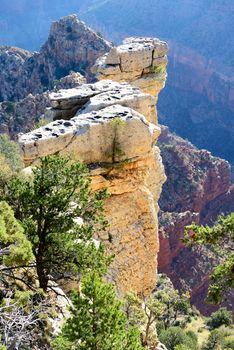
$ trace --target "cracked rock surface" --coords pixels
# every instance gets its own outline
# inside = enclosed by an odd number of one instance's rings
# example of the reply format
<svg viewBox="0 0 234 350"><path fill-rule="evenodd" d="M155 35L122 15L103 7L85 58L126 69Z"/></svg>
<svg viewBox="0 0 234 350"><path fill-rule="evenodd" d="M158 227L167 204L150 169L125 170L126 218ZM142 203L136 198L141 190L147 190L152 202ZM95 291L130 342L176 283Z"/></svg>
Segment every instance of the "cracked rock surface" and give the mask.
<svg viewBox="0 0 234 350"><path fill-rule="evenodd" d="M149 38L139 37L137 38L128 38L124 40L122 45L110 49L110 51L96 61L95 65L93 66L92 70L96 75L99 80L105 79L109 79L120 82L127 82L139 88L144 92L152 94L155 98L155 102L156 104L159 91L164 87L167 75L166 72L166 67L168 62L167 57L168 47L167 43L155 38Z"/></svg>
<svg viewBox="0 0 234 350"><path fill-rule="evenodd" d="M160 133L160 129L155 125L150 123L141 115L137 112L129 108L117 105L114 105L100 110L76 116L69 121L61 120L56 121L27 134L21 136L19 141L22 146L24 154L24 160L29 166L40 158L49 154L53 154L57 153L69 155L76 159L81 160L88 164L97 163L112 163L130 160L146 155L151 151L153 143L158 137Z"/></svg>

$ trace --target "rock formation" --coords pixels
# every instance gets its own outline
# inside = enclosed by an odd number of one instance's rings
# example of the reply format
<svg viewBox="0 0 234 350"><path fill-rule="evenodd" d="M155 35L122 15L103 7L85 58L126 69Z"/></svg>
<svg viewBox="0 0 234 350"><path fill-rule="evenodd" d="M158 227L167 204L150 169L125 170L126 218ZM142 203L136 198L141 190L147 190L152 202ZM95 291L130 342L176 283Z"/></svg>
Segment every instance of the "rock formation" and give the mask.
<svg viewBox="0 0 234 350"><path fill-rule="evenodd" d="M0 133L8 134L15 139L18 133L27 132L35 127L35 123L38 122L39 118L49 118L49 108L51 107L51 103L49 97L49 91L43 93L34 95L30 94L26 97L16 102L7 101L0 103ZM74 72L69 75L64 77L57 81L55 85L54 90L59 89L71 88L79 86L85 83L86 79L79 73Z"/></svg>
<svg viewBox="0 0 234 350"><path fill-rule="evenodd" d="M0 101L4 101L8 100L15 101L24 98L30 93L34 94L41 93L46 90L53 88L55 81L67 75L72 71L83 73L89 79L93 78L90 69L95 62L97 58L109 50L111 45L88 27L74 15L69 15L52 24L48 39L41 49L39 53L33 53L17 48L4 46L0 48Z"/></svg>
<svg viewBox="0 0 234 350"><path fill-rule="evenodd" d="M92 70L97 76L98 80L109 79L120 82L127 82L134 86L139 87L144 92L149 93L155 97L155 104L157 101L159 93L164 86L167 75L166 73L168 45L156 38L128 38L123 41L123 44L115 48L113 48L106 54L98 60ZM155 123L157 122L157 116L155 116L151 121Z"/></svg>
<svg viewBox="0 0 234 350"><path fill-rule="evenodd" d="M110 226L110 232L101 234L100 238L108 243L110 248L115 254L115 259L111 271L111 277L115 281L120 293L133 289L140 294L148 295L155 286L157 270L157 254L159 249L158 238L157 204L165 177L159 150L154 144L160 133L156 118L155 105L159 92L164 86L166 77L167 51L167 44L158 39L144 38L129 38L124 41L123 45L112 49L96 63L92 70L97 76L100 81L94 84L88 84L75 88L51 93L49 97L52 105L50 115L54 122L21 137L20 142L22 148L25 165L33 165L37 163L40 157L50 154L69 154L74 159L80 159L90 166L93 190L106 187L111 195L105 202L106 211ZM108 78L116 81L105 80Z"/></svg>
<svg viewBox="0 0 234 350"><path fill-rule="evenodd" d="M111 269L111 279L115 281L120 294L132 289L141 294L148 295L155 286L157 271L157 254L159 249L158 236L157 204L165 177L159 150L154 145L160 133L159 127L151 122L154 114L154 98L149 94L143 93L139 88L131 86L126 83L120 83L107 80L103 80L94 84L86 84L76 88L58 91L50 94L52 108L51 115L54 121L45 126L20 137L20 142L26 166L38 163L40 157L50 154L68 154L74 159L82 160L89 166L92 179L92 187L94 191L106 187L111 195L105 202L106 213L110 226L108 232L99 233L98 238L106 242L111 251L115 253L115 259Z"/></svg>
<svg viewBox="0 0 234 350"><path fill-rule="evenodd" d="M168 175L168 180L163 189L163 193L160 202L160 206L163 211L176 212L190 211L199 213L201 222L203 223L203 215L205 215L206 207L209 203L219 196L227 192L230 187L231 179L230 164L225 160L212 156L209 151L196 149L192 144L169 132L168 128L162 126L162 133L160 139L160 146L164 162L166 172Z"/></svg>

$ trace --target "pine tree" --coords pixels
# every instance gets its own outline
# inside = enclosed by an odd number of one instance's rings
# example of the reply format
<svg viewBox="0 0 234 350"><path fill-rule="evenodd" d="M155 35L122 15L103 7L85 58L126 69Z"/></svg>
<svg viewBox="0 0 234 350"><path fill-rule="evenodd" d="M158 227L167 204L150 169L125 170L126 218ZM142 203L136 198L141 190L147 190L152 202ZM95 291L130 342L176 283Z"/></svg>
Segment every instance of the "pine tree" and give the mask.
<svg viewBox="0 0 234 350"><path fill-rule="evenodd" d="M106 263L101 259L94 258L98 253L100 258L102 254L102 247L99 249L92 240L95 230L100 230L105 229L106 222L103 215L103 205L102 200L106 195L106 191L102 191L92 194L90 187L90 179L87 167L80 162L72 162L68 158L59 156L49 156L42 159L40 165L33 169L33 176L27 179L15 176L10 180L8 184L5 198L14 210L16 218L20 221L24 229L25 234L32 245L32 249L35 259L36 272L40 287L46 292L50 278L60 278L65 276L67 272L76 274L80 273L85 267L90 268L106 268Z"/></svg>
<svg viewBox="0 0 234 350"><path fill-rule="evenodd" d="M0 202L0 281L3 286L9 286L12 280L16 282L21 280L19 274L17 277L14 273L15 270L19 270L21 266L29 265L33 261L33 257L32 248L31 244L24 234L22 226L18 222L15 218L13 211L6 202ZM16 269L11 269L13 265Z"/></svg>
<svg viewBox="0 0 234 350"><path fill-rule="evenodd" d="M190 246L194 244L203 245L209 244L217 255L222 258L222 263L215 266L211 275L211 285L209 286L208 297L208 301L217 304L221 303L225 297L234 287L234 214L234 212L227 216L220 216L217 221L217 223L212 227L207 226L209 225L201 226L193 224L186 227L184 240L186 244Z"/></svg>
<svg viewBox="0 0 234 350"><path fill-rule="evenodd" d="M66 322L60 335L54 340L54 348L57 350L68 350L72 349L77 350L143 350L140 341L140 333L136 328L128 325L126 314L122 310L122 304L117 298L113 287L110 283L104 282L101 276L96 272L92 272L85 276L82 280L80 291L75 291L72 298L73 306L71 309L71 316Z"/></svg>

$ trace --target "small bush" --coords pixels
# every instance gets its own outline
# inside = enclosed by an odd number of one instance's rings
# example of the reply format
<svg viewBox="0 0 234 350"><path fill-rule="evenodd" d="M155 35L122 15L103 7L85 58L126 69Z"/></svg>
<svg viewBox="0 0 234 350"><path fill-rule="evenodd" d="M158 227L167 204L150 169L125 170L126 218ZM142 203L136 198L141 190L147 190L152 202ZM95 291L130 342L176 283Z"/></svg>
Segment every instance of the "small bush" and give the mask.
<svg viewBox="0 0 234 350"><path fill-rule="evenodd" d="M103 35L99 30L96 34L101 38L103 38Z"/></svg>
<svg viewBox="0 0 234 350"><path fill-rule="evenodd" d="M234 339L225 339L224 341L224 345L225 349L230 349L234 350Z"/></svg>
<svg viewBox="0 0 234 350"><path fill-rule="evenodd" d="M202 350L216 350L221 349L223 348L224 338L223 332L219 331L221 330L214 329L210 334L207 342L202 346Z"/></svg>
<svg viewBox="0 0 234 350"><path fill-rule="evenodd" d="M196 350L197 348L197 338L195 334L192 331L186 332L182 329L178 327L171 327L166 330L161 332L159 336L159 340L166 346L168 350L178 350L178 345L183 345L187 348L191 350Z"/></svg>
<svg viewBox="0 0 234 350"><path fill-rule="evenodd" d="M219 310L211 314L211 316L208 320L207 322L207 326L211 329L219 328L221 325L230 326L232 323L232 315L230 311L229 311L225 308L220 308Z"/></svg>
<svg viewBox="0 0 234 350"><path fill-rule="evenodd" d="M4 108L5 106L5 111L10 114L14 114L15 113L15 109L16 107L14 102L10 101L5 101L3 104Z"/></svg>
<svg viewBox="0 0 234 350"><path fill-rule="evenodd" d="M182 344L178 345L175 347L175 350L189 350L191 349L187 346Z"/></svg>
<svg viewBox="0 0 234 350"><path fill-rule="evenodd" d="M31 131L35 130L48 124L49 122L49 121L43 118L38 121L36 123L32 129Z"/></svg>
<svg viewBox="0 0 234 350"><path fill-rule="evenodd" d="M5 134L1 134L3 135L0 135L0 155L5 158L6 164L8 164L8 165L12 171L16 171L22 168L23 164L21 159L19 145L14 141L10 140L9 136Z"/></svg>
<svg viewBox="0 0 234 350"><path fill-rule="evenodd" d="M162 331L165 331L165 325L163 321L157 321L156 326L156 328L158 336L160 335Z"/></svg>

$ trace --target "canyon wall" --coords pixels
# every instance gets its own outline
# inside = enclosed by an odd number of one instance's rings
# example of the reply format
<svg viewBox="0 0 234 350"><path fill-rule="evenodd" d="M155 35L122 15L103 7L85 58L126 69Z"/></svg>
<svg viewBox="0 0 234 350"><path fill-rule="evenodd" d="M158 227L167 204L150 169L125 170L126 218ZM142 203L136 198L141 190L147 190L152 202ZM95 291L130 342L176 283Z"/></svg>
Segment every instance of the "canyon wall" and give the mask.
<svg viewBox="0 0 234 350"><path fill-rule="evenodd" d="M166 88L161 94L158 108L160 117L160 123L167 125L173 131L177 134L190 140L196 147L208 149L215 155L228 160L232 164L234 164L234 156L233 152L234 146L234 92L233 71L233 67L228 67L229 61L224 64L219 64L211 59L210 57L199 54L196 50L176 44L175 42L170 42L170 56L168 68L168 79Z"/></svg>
<svg viewBox="0 0 234 350"><path fill-rule="evenodd" d="M47 113L49 113L49 108L51 107L51 103L49 97L49 91L44 91L46 92L35 94L36 95L30 94L26 96L26 97L15 102L9 101L5 101L0 104L0 133L4 133L17 140L18 133L27 132L35 128L36 123L39 122L39 119L48 119ZM72 72L72 73L64 77L57 81L55 86L53 90L55 91L59 88L63 88L63 89L76 87L82 84L86 83L86 79L80 73L76 72Z"/></svg>
<svg viewBox="0 0 234 350"><path fill-rule="evenodd" d="M231 169L229 163L222 159L215 157L209 152L205 150L199 150L189 142L171 133L167 127L161 126L162 132L159 139L158 145L160 148L167 178L167 182L164 184L162 194L159 201L160 209L159 218L160 228L159 232L160 242L160 249L158 257L159 271L167 274L173 282L174 286L182 291L188 289L191 293L191 300L199 309L204 314L208 314L215 310L214 306L205 302L209 283L209 276L218 260L211 253L208 247L197 247L189 248L185 247L182 241L185 226L189 225L193 222L200 224L213 224L219 214L228 214L234 210L234 189L231 183ZM234 296L230 293L224 305L232 311Z"/></svg>
<svg viewBox="0 0 234 350"><path fill-rule="evenodd" d="M160 134L160 128L156 125L155 102L159 90L157 70L152 66L154 49L153 41L157 47L166 46L157 39L137 39L130 38L128 44L131 48L133 39L136 47L134 55L125 49L125 58L126 62L138 64L143 61L147 69L146 77L155 82L154 96L144 92L136 86L107 80L102 80L93 84L86 84L72 89L60 90L49 95L51 106L50 115L53 121L45 126L21 136L19 140L26 166L32 166L38 163L40 157L51 154L63 154L84 161L90 169L93 190L104 188L108 189L110 196L105 202L106 215L110 225L107 232L97 233L97 237L106 243L110 250L116 255L111 268L111 278L116 284L120 294L130 290L135 290L140 295L149 295L155 286L157 274L157 256L159 249L158 224L158 202L165 176L159 149L154 145ZM160 79L160 86L164 87L165 73ZM148 49L142 50L145 44ZM148 56L145 60L145 50ZM109 56L113 56L114 49ZM135 71L131 69L131 75Z"/></svg>

